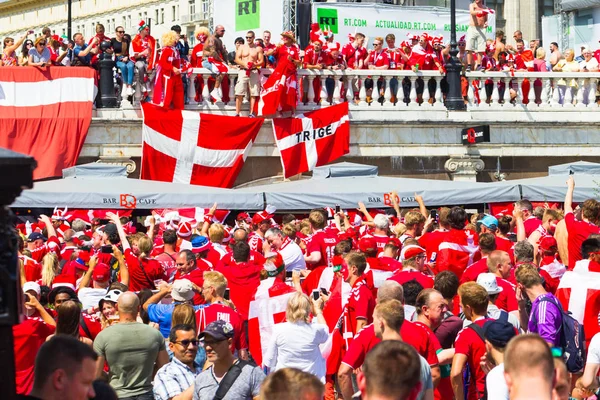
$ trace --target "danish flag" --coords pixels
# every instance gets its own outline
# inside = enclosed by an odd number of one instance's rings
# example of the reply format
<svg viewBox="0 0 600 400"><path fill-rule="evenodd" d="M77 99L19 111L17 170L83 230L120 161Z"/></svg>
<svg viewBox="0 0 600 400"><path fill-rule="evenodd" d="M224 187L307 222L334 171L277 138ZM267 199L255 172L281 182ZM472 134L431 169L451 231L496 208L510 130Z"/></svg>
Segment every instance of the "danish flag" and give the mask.
<svg viewBox="0 0 600 400"><path fill-rule="evenodd" d="M144 119L143 126L143 139L141 179L231 188L241 170L263 122L263 119L233 117L179 110L170 110L147 103L143 103L142 107Z"/></svg>
<svg viewBox="0 0 600 400"><path fill-rule="evenodd" d="M600 331L600 267L597 263L593 263L588 260L580 260L576 264L573 270L565 272L560 281L556 294L564 309L571 313L573 317L584 326L585 336L588 343L594 335Z"/></svg>
<svg viewBox="0 0 600 400"><path fill-rule="evenodd" d="M325 165L344 155L349 153L350 132L347 102L303 114L295 118L277 118L273 119L274 134L281 157L285 178L313 170L315 167Z"/></svg>

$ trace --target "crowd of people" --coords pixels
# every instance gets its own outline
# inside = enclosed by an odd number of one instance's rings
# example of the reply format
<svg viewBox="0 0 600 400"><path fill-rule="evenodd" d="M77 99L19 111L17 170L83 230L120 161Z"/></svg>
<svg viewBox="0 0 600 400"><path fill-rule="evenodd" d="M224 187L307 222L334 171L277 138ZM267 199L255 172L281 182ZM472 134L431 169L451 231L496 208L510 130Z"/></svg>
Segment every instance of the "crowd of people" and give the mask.
<svg viewBox="0 0 600 400"><path fill-rule="evenodd" d="M132 38L121 25L116 27L113 38L107 36L103 25L97 23L95 36L86 41L81 33L75 33L72 38L58 37L45 27L35 41L28 38L34 31L28 31L22 38L5 37L0 66L96 66L102 52L110 54L115 61L124 96L132 96L138 89L142 100L181 110L188 101L188 85L193 84L196 89L195 101L201 101L205 79L198 77L190 83L191 68L206 68L213 74L207 82L211 101L230 101L229 86L235 84L236 115L240 115L242 100L247 97L250 101L250 117L256 116L258 99L269 74L260 72L261 68L273 68L285 61L290 61L293 67L314 70L386 70L439 71L443 76L450 57L450 44L441 37L433 37L428 34L410 34L402 41L393 34L372 38L372 43L367 43L365 34L359 32L349 35L347 42L337 42L332 32L322 30L317 23L312 25L308 47L299 49L293 31L281 32L281 40L274 44L271 31L263 31L261 38L253 31L235 39L231 52L222 41L226 29L221 24L215 27L213 34L204 26L194 32L196 45L191 48L179 25L175 25L158 40L150 35L150 28L144 21L140 21L137 34ZM515 32L510 42L501 30L496 30L494 39L487 39L486 32L488 15L493 12L484 5L482 0L475 0L470 6L470 29L458 40L458 57L464 71L547 72L595 72L599 71L600 51L582 47L580 56L571 49L560 51L556 42L549 44L549 57L538 39L526 41L519 30ZM312 81L314 96L308 96L309 79L299 79L300 90L293 93L293 110L297 102L333 102L334 91L339 90L341 100L352 99L359 102L359 90L364 84L367 94L366 102L384 101L386 80L333 78L328 77L323 91L319 78ZM465 101L491 102L494 83L491 79L470 81L462 74L462 93ZM410 102L411 80L393 78L390 82L391 102ZM580 85L575 79L555 81L561 103L574 101ZM500 103L508 86L510 102L515 100L519 91L517 79L497 82ZM430 78L426 83L430 94L427 101L435 102L436 81ZM416 83L417 101L422 103L425 82L419 78ZM540 104L542 84L539 79L534 82L535 102ZM526 80L522 83L523 101L527 105L530 82ZM239 73L235 79L222 79L231 67ZM590 82L583 85L585 104L589 101ZM445 79L439 83L444 97L448 89ZM138 78L134 84L135 70Z"/></svg>
<svg viewBox="0 0 600 400"><path fill-rule="evenodd" d="M426 199L416 196L419 209L402 209L394 192L389 193L394 206L387 210L369 210L360 202L356 210L314 209L305 215L279 214L270 206L252 216L246 212L220 212L216 204L198 221L171 211L133 218L107 212L99 217L56 209L51 217L41 215L38 222L17 224L24 320L14 328L17 392L31 399L54 399L71 392L70 399L335 399L579 399L591 397L599 388L600 342L598 315L587 316L589 309L573 309L570 303L568 311L586 317L581 324L567 313L558 297L563 277L568 276L573 295L590 283L573 280L571 273L584 270L593 280L600 271L600 202L591 198L574 207L575 182L570 176L563 208L535 207L527 200L516 201L512 213L468 215L462 207L426 209Z"/></svg>

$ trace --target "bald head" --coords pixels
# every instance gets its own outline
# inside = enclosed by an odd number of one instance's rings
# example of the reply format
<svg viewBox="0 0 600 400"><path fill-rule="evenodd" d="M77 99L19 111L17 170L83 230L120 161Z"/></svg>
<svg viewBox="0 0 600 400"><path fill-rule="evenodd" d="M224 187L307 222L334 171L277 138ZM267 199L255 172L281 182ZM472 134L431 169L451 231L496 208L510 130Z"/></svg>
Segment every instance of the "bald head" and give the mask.
<svg viewBox="0 0 600 400"><path fill-rule="evenodd" d="M140 304L139 299L135 293L127 291L120 295L117 303L117 307L120 315L126 314L133 315L137 315L139 308Z"/></svg>
<svg viewBox="0 0 600 400"><path fill-rule="evenodd" d="M223 36L225 32L225 30L224 26L220 25L217 25L215 28L215 34L214 32L215 37L219 38Z"/></svg>
<svg viewBox="0 0 600 400"><path fill-rule="evenodd" d="M377 302L380 303L390 300L397 300L404 304L404 298L403 287L397 281L387 280L379 287L377 297Z"/></svg>
<svg viewBox="0 0 600 400"><path fill-rule="evenodd" d="M496 250L491 252L487 259L487 264L489 272L495 274L504 278L510 274L511 264L510 257L506 251Z"/></svg>
<svg viewBox="0 0 600 400"><path fill-rule="evenodd" d="M248 235L246 230L242 228L239 228L235 230L233 234L233 240L236 242L246 242L247 238Z"/></svg>

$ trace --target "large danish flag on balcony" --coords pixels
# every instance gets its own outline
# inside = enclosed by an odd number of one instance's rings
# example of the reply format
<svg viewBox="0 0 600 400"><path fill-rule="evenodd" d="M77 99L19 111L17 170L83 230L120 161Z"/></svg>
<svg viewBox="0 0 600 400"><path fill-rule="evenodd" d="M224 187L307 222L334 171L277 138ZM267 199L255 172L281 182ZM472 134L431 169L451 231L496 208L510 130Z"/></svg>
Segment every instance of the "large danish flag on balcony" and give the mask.
<svg viewBox="0 0 600 400"><path fill-rule="evenodd" d="M1 67L0 72L0 146L11 150L29 155L36 159L37 167L33 173L34 180L62 175L62 170L75 165L85 141L92 118L92 106L97 90L95 82L95 72L92 68L36 67Z"/></svg>
<svg viewBox="0 0 600 400"><path fill-rule="evenodd" d="M145 102L142 107L144 120L143 125L143 142L141 166L141 179L192 184L198 185L231 188L242 168L262 124L264 120L256 118L233 117L178 110L168 110Z"/></svg>
<svg viewBox="0 0 600 400"><path fill-rule="evenodd" d="M342 156L349 153L349 146L350 132L348 112L348 103L341 104L302 114L294 118L273 118L274 133L278 148L280 152L285 178L312 170L316 167L328 164Z"/></svg>

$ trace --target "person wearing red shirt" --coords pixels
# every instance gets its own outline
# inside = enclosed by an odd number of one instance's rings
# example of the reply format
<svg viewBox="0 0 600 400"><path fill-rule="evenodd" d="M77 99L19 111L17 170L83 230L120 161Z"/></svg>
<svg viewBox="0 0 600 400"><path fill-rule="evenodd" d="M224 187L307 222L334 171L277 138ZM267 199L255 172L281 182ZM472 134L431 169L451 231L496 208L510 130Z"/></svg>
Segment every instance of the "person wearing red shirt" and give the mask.
<svg viewBox="0 0 600 400"><path fill-rule="evenodd" d="M389 241L390 237L388 233L389 225L389 220L387 216L383 214L378 214L373 218L374 228L373 232L370 236L375 241L379 256L383 251L385 246Z"/></svg>
<svg viewBox="0 0 600 400"><path fill-rule="evenodd" d="M263 267L249 262L250 246L244 242L236 242L233 246L233 259L234 263L227 266L223 265L217 266L215 270L221 273L226 277L230 291L230 299L235 305L244 320L248 320L249 305L260 283L260 272Z"/></svg>
<svg viewBox="0 0 600 400"><path fill-rule="evenodd" d="M424 288L433 288L434 282L434 278L421 272L424 270L426 258L425 249L416 245L408 245L401 252L403 270L397 272L388 279L403 284L414 279Z"/></svg>
<svg viewBox="0 0 600 400"><path fill-rule="evenodd" d="M263 32L263 48L264 52L271 51L275 50L277 46L273 43L271 41L271 32L267 30L266 30L264 31ZM272 60L275 58L265 57L266 67L269 68L274 68L274 64Z"/></svg>
<svg viewBox="0 0 600 400"><path fill-rule="evenodd" d="M352 288L346 305L343 313L344 317L343 336L346 341L346 349L351 342L353 337L363 328L367 325L372 322L372 316L375 305L375 300L364 278L364 274L367 264L365 255L357 252L351 252L345 258L347 269L345 280Z"/></svg>
<svg viewBox="0 0 600 400"><path fill-rule="evenodd" d="M160 251L156 251L157 246L154 247L155 252L154 252L156 260L160 263L168 280L170 283L177 270L176 265L176 261L178 254L176 249L177 237L175 230L168 229L162 232L163 245Z"/></svg>
<svg viewBox="0 0 600 400"><path fill-rule="evenodd" d="M180 279L187 279L200 288L202 287L204 282L203 275L205 271L209 270L204 263L202 266L198 266L195 254L190 250L182 250L178 255L176 261L177 272L174 277L173 282L174 282ZM193 304L196 305L204 304L205 300L201 294L196 292L193 298Z"/></svg>
<svg viewBox="0 0 600 400"><path fill-rule="evenodd" d="M326 222L323 212L316 210L312 210L309 215L309 220L311 227L312 235L310 236L306 246L306 250L305 261L309 270L313 270L317 267L325 265L330 267L334 252L335 245L339 242L337 236L328 235L323 229L325 228Z"/></svg>
<svg viewBox="0 0 600 400"><path fill-rule="evenodd" d="M463 370L467 364L471 372L471 378L466 399L471 400L476 400L481 399L485 392L485 383L486 375L482 368L480 363L482 358L486 353L486 347L484 341L473 327L465 327L458 335L455 342L455 355L452 363L451 372L451 381L455 399L464 399ZM486 318L488 303L488 295L486 290L481 286L474 282L467 282L459 287L460 304L467 320L481 328L490 318Z"/></svg>
<svg viewBox="0 0 600 400"><path fill-rule="evenodd" d="M435 265L439 245L443 240L444 235L449 229L448 221L447 219L451 208L443 207L438 210L438 229L430 232L427 232L418 238L419 245L426 249L427 260L433 265Z"/></svg>
<svg viewBox="0 0 600 400"><path fill-rule="evenodd" d="M480 234L479 239L479 246L482 258L469 266L464 271L460 281L461 284L467 282L476 281L479 274L488 272L487 258L492 252L496 250L496 238L494 234L488 232Z"/></svg>
<svg viewBox="0 0 600 400"><path fill-rule="evenodd" d="M438 328L442 322L448 309L448 305L441 293L434 289L424 289L418 296L415 304L417 319L414 324L425 331L429 341L433 344L436 354L442 351L441 345L433 330ZM441 371L439 370L432 370L432 378L434 387L437 388L440 382L441 376ZM448 384L450 378L445 377Z"/></svg>
<svg viewBox="0 0 600 400"><path fill-rule="evenodd" d="M487 261L489 272L495 274L498 286L502 288L495 303L497 307L508 312L518 310L518 304L516 296L515 286L507 280L511 276L512 265L510 258L506 252L497 250L491 253L488 258Z"/></svg>
<svg viewBox="0 0 600 400"><path fill-rule="evenodd" d="M39 302L40 286L32 282L28 282L23 288L25 296L23 299L23 308L25 315L25 319L20 323L13 326L13 340L15 359L15 377L17 394L28 394L32 388L34 376L34 368L35 358L40 347L45 342L47 337L54 334L56 323L52 317Z"/></svg>
<svg viewBox="0 0 600 400"><path fill-rule="evenodd" d="M477 233L464 228L467 220L467 213L462 207L453 207L448 216L448 222L450 226L450 230L445 233L443 241L439 244L436 266L437 271L449 270L455 273L460 279L465 269L480 258Z"/></svg>
<svg viewBox="0 0 600 400"><path fill-rule="evenodd" d="M162 35L162 46L160 57L157 63L157 74L155 79L155 83L153 97L153 103L167 109L171 109L182 110L184 107L184 93L182 77L182 62L180 57L180 53L176 46L179 42L179 35L173 31L169 31Z"/></svg>
<svg viewBox="0 0 600 400"><path fill-rule="evenodd" d="M396 238L390 238L388 242L383 249L383 251L378 259L380 265L386 266L386 269L394 272L398 271L402 269L402 263L398 259L399 254L401 247L400 241Z"/></svg>
<svg viewBox="0 0 600 400"><path fill-rule="evenodd" d="M373 49L369 54L366 61L367 68L370 70L385 70L389 69L390 63L389 54L383 47L383 37L375 37L373 43ZM385 82L383 78L379 78L377 82L377 87L379 102L383 102L384 98ZM372 78L365 80L365 87L367 90L367 103L372 98L373 82Z"/></svg>
<svg viewBox="0 0 600 400"><path fill-rule="evenodd" d="M532 203L528 200L524 199L514 203L515 210L519 210L522 212L525 228L525 238L528 238L542 223L542 221L533 215L533 207Z"/></svg>
<svg viewBox="0 0 600 400"><path fill-rule="evenodd" d="M560 282L560 280L566 271L566 268L562 262L557 259L557 253L558 251L557 242L555 238L551 236L546 236L541 238L538 247L540 256L539 271L545 282L545 287L548 292L555 294Z"/></svg>
<svg viewBox="0 0 600 400"><path fill-rule="evenodd" d="M363 47L365 39L365 35L361 33L356 33L353 42L347 44L342 47L341 53L344 58L349 69L364 69L367 56L367 49ZM358 85L358 78L356 78L351 80L348 90L352 89L354 96L354 100L358 99L359 90Z"/></svg>
<svg viewBox="0 0 600 400"><path fill-rule="evenodd" d="M204 273L204 282L202 288L202 294L208 306L196 311L197 330L202 333L207 325L217 320L222 320L230 323L234 328L235 333L233 342L231 347L232 353L238 352L239 359L248 360L248 342L242 316L237 311L225 304L224 296L227 286L227 281L222 273L214 271L208 271Z"/></svg>
<svg viewBox="0 0 600 400"><path fill-rule="evenodd" d="M303 69L323 70L331 61L328 53L325 52L322 48L322 44L320 40L313 41L312 47L306 50L303 62ZM317 78L313 80L314 100L315 103L319 104L321 100L321 80ZM322 100L326 101L326 97Z"/></svg>
<svg viewBox="0 0 600 400"><path fill-rule="evenodd" d="M148 78L147 75L153 70L157 52L157 46L155 38L150 35L150 28L144 21L140 21L138 28L138 34L132 39L131 48L132 55L131 56L132 60L135 61L135 67L138 72L137 85L139 86L144 98L150 89L146 82Z"/></svg>
<svg viewBox="0 0 600 400"><path fill-rule="evenodd" d="M576 220L573 210L572 205L575 182L573 176L570 176L567 182L567 192L565 196L564 208L565 216L565 221L568 234L568 262L567 266L568 270L572 270L575 266L576 262L582 259L581 248L582 243L592 234L600 233L600 228L597 226L600 220L600 202L594 199L589 199L583 202L581 209L581 218Z"/></svg>
<svg viewBox="0 0 600 400"><path fill-rule="evenodd" d="M253 216L252 221L253 230L248 236L248 244L250 245L250 249L260 253L261 255L263 251L264 239L264 235L269 228L271 227L272 223L272 218L273 214L265 210L265 211L258 212Z"/></svg>
<svg viewBox="0 0 600 400"><path fill-rule="evenodd" d="M88 42L88 46L92 46L92 49L100 46L100 42L101 43L105 41L110 43L111 39L105 35L105 27L101 24L96 24L96 35L91 38ZM92 56L91 63L93 65L97 63L98 59L98 52ZM112 45L111 48L107 52L112 55Z"/></svg>
<svg viewBox="0 0 600 400"><path fill-rule="evenodd" d="M197 41L197 43L192 50L190 59L191 67L194 68L202 68L203 53L204 45L206 41L210 35L210 33L207 27L200 27L195 30L194 34ZM204 84L204 80L199 74L195 79L194 83L195 87L195 101L198 102L202 99L202 92Z"/></svg>
<svg viewBox="0 0 600 400"><path fill-rule="evenodd" d="M48 240L46 241L45 237L40 232L34 231L28 236L27 247L31 254L31 258L40 264L45 255L53 250L60 258L60 242L58 239L55 228L49 218L45 215L40 215L40 219L44 224L47 230Z"/></svg>

